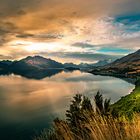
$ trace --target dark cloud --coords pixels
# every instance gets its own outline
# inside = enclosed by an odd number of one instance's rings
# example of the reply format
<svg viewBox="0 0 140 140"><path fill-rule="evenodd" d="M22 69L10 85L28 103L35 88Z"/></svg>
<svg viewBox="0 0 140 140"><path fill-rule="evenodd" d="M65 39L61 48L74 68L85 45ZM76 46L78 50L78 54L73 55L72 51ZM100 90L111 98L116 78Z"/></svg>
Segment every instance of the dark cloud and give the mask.
<svg viewBox="0 0 140 140"><path fill-rule="evenodd" d="M18 38L31 38L35 36L32 34L22 33L24 34L19 34L15 36Z"/></svg>
<svg viewBox="0 0 140 140"><path fill-rule="evenodd" d="M34 1L30 0L19 0L21 1L17 0L11 0L13 1L9 0L0 0L0 9L1 17L9 17L23 15L26 13L24 9L23 11L24 7L26 9L28 9L38 4L39 1L37 0L32 0Z"/></svg>
<svg viewBox="0 0 140 140"><path fill-rule="evenodd" d="M6 60L13 59L13 57L12 56L4 55L0 55L0 60Z"/></svg>
<svg viewBox="0 0 140 140"><path fill-rule="evenodd" d="M62 39L63 37L63 35L61 34L49 33L35 34L22 33L15 36L18 38L25 39L30 39L40 41L46 41L51 40Z"/></svg>
<svg viewBox="0 0 140 140"><path fill-rule="evenodd" d="M11 22L6 22L0 21L0 31L1 35L4 34L9 33L13 33L16 29L17 31L17 27Z"/></svg>
<svg viewBox="0 0 140 140"><path fill-rule="evenodd" d="M87 43L77 42L71 45L73 46L83 48L93 48L98 46L90 44Z"/></svg>
<svg viewBox="0 0 140 140"><path fill-rule="evenodd" d="M12 36L17 32L19 32L17 27L12 23L10 22L6 22L0 21L0 46L2 47L5 43L9 42L12 38L10 37Z"/></svg>
<svg viewBox="0 0 140 140"><path fill-rule="evenodd" d="M27 13L23 10L20 10L16 12L18 13L16 14L21 15L25 15Z"/></svg>

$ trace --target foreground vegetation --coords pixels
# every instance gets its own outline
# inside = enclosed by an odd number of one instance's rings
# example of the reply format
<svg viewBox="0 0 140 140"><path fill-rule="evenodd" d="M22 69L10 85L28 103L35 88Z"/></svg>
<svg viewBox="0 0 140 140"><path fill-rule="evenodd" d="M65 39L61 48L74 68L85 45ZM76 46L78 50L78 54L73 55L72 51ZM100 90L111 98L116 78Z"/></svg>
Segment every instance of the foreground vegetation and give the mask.
<svg viewBox="0 0 140 140"><path fill-rule="evenodd" d="M35 138L34 140L140 140L140 113L139 115L140 109L140 83L138 82L137 82L135 90L130 94L128 96L124 97L116 103L114 105L110 105L110 99L105 99L104 101L102 95L98 92L94 98L94 105L92 105L90 100L86 97L81 95L76 95L73 99L69 109L66 113L66 121L58 119L54 120L54 125L53 130L49 132L44 130L40 136Z"/></svg>
<svg viewBox="0 0 140 140"><path fill-rule="evenodd" d="M119 101L112 105L113 110L112 114L113 113L115 117L117 115L118 117L126 115L129 117L132 117L135 112L140 113L140 80L136 82L136 86L135 88L132 92L132 93L126 96L121 98Z"/></svg>
<svg viewBox="0 0 140 140"><path fill-rule="evenodd" d="M85 118L85 120L81 122L77 122L75 128L71 127L67 122L60 120L55 120L54 125L54 131L53 131L49 133L46 131L42 132L41 136L40 136L34 139L37 140L140 140L140 118L137 114L134 120L130 122L129 121L125 119L123 120L116 119L116 120L111 117L112 116L108 117L96 116L92 114L86 114L84 120Z"/></svg>

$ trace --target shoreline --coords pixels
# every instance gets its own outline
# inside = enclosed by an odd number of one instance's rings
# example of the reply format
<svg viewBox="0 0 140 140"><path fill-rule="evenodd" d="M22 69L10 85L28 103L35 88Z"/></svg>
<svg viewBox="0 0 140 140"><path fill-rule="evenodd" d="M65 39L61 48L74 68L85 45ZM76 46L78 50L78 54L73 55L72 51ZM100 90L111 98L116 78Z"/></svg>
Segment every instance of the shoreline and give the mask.
<svg viewBox="0 0 140 140"><path fill-rule="evenodd" d="M121 79L128 82L129 83L133 84L136 85L134 84L138 81L138 77L136 75L134 76L131 75L130 77L130 75L128 76L124 74L117 74L111 73L99 72L87 71L87 72L92 74L95 75L105 76L109 76Z"/></svg>

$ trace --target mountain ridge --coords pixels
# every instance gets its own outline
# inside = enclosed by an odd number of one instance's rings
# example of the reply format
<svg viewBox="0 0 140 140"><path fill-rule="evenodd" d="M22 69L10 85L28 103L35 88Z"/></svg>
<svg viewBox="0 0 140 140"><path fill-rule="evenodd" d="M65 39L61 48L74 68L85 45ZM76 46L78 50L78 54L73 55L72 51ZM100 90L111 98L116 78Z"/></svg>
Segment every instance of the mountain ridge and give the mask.
<svg viewBox="0 0 140 140"><path fill-rule="evenodd" d="M40 69L56 68L62 68L64 67L63 64L62 64L51 59L48 59L41 56L27 56L27 57L22 59L18 61L14 61L12 65L12 67L17 67L18 70L20 65L21 66L23 65L25 67L30 69L31 68L35 69L33 68L40 70L38 69L42 70ZM24 69L23 66L22 69Z"/></svg>
<svg viewBox="0 0 140 140"><path fill-rule="evenodd" d="M111 62L113 61L110 59L100 60L96 63L90 63L92 64L86 63L75 64L73 63L65 63L63 64L54 60L51 60L53 59L43 57L43 56L36 55L34 56L28 56L22 59L13 61L8 60L4 60L0 61L0 69L2 68L4 68L2 69L7 68L11 70L16 69L21 69L19 70L23 69L23 70L27 69L31 69L35 68L39 70L43 69L54 68L65 68L69 67L80 68L91 68L101 66L103 66L110 63Z"/></svg>
<svg viewBox="0 0 140 140"><path fill-rule="evenodd" d="M116 75L131 76L133 76L140 75L140 49L135 52L127 55L119 59L118 59L112 63L109 64L104 66L97 69L93 69L91 72L95 74L110 75L110 74L113 75L113 74Z"/></svg>

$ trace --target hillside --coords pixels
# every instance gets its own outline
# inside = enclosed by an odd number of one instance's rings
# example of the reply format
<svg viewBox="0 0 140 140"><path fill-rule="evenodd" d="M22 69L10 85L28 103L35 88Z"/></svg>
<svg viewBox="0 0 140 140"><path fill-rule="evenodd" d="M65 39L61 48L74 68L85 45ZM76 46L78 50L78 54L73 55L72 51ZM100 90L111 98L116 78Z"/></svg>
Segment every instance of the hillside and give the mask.
<svg viewBox="0 0 140 140"><path fill-rule="evenodd" d="M117 60L109 65L107 66L114 67L119 67L123 69L125 68L123 67L128 67L128 68L137 70L140 69L140 50L139 50L134 53L128 55L122 58Z"/></svg>
<svg viewBox="0 0 140 140"><path fill-rule="evenodd" d="M95 69L91 72L97 74L97 73L101 74L99 73L107 75L108 74L112 75L112 74L128 76L134 76L132 75L136 76L140 75L140 50L139 50L135 52L119 59L115 61L114 62L102 67L98 68L99 69Z"/></svg>
<svg viewBox="0 0 140 140"><path fill-rule="evenodd" d="M128 95L124 97L123 97L118 101L114 104L112 106L114 114L115 113L114 115L123 116L123 115L127 115L127 116L131 117L131 115L135 112L139 113L140 111L140 80L138 81L137 81L135 89Z"/></svg>

